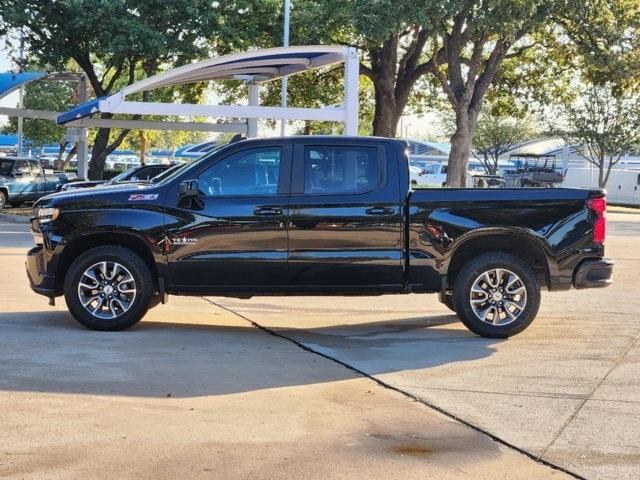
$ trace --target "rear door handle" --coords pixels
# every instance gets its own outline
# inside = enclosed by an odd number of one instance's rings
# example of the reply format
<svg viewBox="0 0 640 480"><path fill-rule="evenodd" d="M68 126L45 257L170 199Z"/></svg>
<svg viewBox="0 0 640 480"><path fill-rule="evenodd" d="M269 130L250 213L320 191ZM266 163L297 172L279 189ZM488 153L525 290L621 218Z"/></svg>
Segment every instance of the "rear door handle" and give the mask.
<svg viewBox="0 0 640 480"><path fill-rule="evenodd" d="M396 211L394 208L380 207L373 207L365 210L366 214L369 215L383 216L386 215L392 215L396 213Z"/></svg>
<svg viewBox="0 0 640 480"><path fill-rule="evenodd" d="M254 210L254 215L263 216L275 216L282 215L282 209L275 207L259 207Z"/></svg>

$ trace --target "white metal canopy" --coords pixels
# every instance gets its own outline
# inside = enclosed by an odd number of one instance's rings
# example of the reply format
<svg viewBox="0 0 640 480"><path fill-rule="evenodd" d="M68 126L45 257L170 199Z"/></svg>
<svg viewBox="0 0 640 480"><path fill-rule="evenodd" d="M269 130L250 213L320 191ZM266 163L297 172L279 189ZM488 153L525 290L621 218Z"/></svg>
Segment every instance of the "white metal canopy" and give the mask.
<svg viewBox="0 0 640 480"><path fill-rule="evenodd" d="M64 124L102 112L128 114L221 117L247 119L246 130L249 136L257 136L257 118L297 120L315 120L344 122L346 135L356 135L358 127L358 87L359 61L356 50L349 46L297 46L255 50L213 58L179 67L132 84L109 96L89 101L57 116L57 124ZM341 105L317 109L305 108L268 107L259 105L258 86L262 83L309 70L340 63L345 63L344 99ZM244 80L249 86L249 105L224 105L178 104L151 102L127 101L126 96L167 86L204 81L230 80L228 79Z"/></svg>

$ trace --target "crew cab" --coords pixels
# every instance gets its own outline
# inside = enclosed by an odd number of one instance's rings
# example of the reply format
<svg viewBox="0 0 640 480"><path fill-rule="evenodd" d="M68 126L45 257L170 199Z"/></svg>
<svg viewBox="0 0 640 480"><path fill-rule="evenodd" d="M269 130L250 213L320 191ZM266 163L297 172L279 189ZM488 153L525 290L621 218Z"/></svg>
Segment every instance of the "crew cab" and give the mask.
<svg viewBox="0 0 640 480"><path fill-rule="evenodd" d="M76 175L72 173L45 171L36 159L12 157L0 157L0 210L9 204L16 207L27 201L35 201L41 197L56 191L64 184L76 179Z"/></svg>
<svg viewBox="0 0 640 480"><path fill-rule="evenodd" d="M49 195L36 203L31 225L37 245L27 253L27 271L33 290L52 299L63 294L70 312L82 325L95 330L123 330L139 321L149 308L167 300L168 294L246 297L254 295L360 295L436 293L472 332L489 337L507 337L526 329L538 312L541 288L556 290L608 286L614 264L604 257L606 199L602 190L556 189L410 189L406 144L396 139L311 136L239 141L217 149L154 184L124 185Z"/></svg>

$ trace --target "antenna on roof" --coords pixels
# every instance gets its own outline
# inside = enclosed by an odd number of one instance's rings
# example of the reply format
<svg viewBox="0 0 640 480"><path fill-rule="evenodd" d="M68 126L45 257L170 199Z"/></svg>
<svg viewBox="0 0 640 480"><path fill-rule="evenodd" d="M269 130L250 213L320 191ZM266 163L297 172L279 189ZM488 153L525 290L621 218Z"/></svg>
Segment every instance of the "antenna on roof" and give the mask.
<svg viewBox="0 0 640 480"><path fill-rule="evenodd" d="M228 143L229 144L235 143L244 140L246 140L246 137L239 133L235 135L234 135Z"/></svg>

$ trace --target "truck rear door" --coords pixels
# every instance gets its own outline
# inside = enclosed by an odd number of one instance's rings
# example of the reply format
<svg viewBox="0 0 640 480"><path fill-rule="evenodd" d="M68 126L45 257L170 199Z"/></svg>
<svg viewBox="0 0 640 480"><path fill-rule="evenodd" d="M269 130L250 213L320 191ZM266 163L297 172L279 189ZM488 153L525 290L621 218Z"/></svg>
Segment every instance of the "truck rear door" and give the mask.
<svg viewBox="0 0 640 480"><path fill-rule="evenodd" d="M312 290L314 286L323 290L358 291L400 288L403 280L402 215L396 157L389 158L384 144L373 140L319 139L300 140L294 146L289 226L289 281L293 285Z"/></svg>

